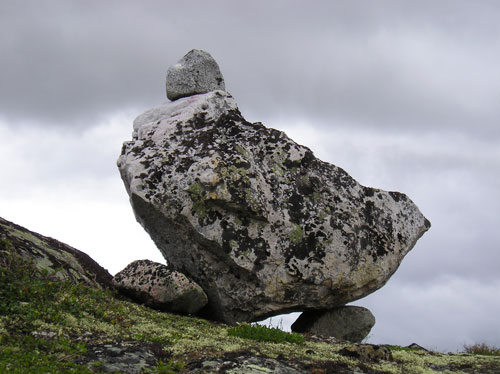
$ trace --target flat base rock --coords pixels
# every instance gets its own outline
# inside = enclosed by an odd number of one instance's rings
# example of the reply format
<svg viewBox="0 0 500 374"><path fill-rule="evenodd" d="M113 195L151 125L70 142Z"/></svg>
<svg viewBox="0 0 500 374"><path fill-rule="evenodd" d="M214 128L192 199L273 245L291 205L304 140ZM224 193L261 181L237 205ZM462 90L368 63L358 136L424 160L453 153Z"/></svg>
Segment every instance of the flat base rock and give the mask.
<svg viewBox="0 0 500 374"><path fill-rule="evenodd" d="M181 273L170 269L165 265L148 260L137 260L128 265L127 267L115 275L113 279L113 283L120 292L134 300L138 301L156 309L187 314L192 314L197 312L207 304L208 300L206 295L199 285Z"/></svg>
<svg viewBox="0 0 500 374"><path fill-rule="evenodd" d="M301 314L291 327L292 331L303 333L311 333L316 335L331 336L336 338L353 342L361 342L368 335L375 323L375 318L371 312L366 308L355 306L345 306L326 311L308 311Z"/></svg>

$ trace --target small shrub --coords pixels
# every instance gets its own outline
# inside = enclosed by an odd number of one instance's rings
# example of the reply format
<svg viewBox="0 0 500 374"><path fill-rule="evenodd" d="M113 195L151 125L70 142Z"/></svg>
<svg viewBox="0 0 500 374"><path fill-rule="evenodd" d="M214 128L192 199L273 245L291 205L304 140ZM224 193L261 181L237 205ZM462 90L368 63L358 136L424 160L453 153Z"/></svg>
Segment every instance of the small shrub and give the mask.
<svg viewBox="0 0 500 374"><path fill-rule="evenodd" d="M164 362L160 360L157 364L156 370L155 373L160 374L172 374L180 372L184 367L184 363L171 360Z"/></svg>
<svg viewBox="0 0 500 374"><path fill-rule="evenodd" d="M248 324L242 324L228 329L228 335L248 339L266 342L281 343L286 342L298 344L302 344L305 342L305 338L301 335L296 333L291 333L285 332L277 328L273 328L255 324L254 325Z"/></svg>
<svg viewBox="0 0 500 374"><path fill-rule="evenodd" d="M473 354L492 356L500 356L500 349L488 345L484 343L475 343L477 344L469 345L464 345L464 349L466 353Z"/></svg>

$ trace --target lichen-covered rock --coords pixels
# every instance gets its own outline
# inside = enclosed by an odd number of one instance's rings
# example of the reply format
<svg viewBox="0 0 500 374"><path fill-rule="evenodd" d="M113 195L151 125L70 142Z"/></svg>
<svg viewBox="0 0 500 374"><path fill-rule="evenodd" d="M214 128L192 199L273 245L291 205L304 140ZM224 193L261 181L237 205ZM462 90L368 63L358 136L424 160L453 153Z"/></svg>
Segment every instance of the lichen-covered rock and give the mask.
<svg viewBox="0 0 500 374"><path fill-rule="evenodd" d="M385 361L392 361L393 359L392 352L388 347L384 346L368 344L355 344L357 345L348 346L339 351L339 354L349 357L355 358L361 361L365 361L378 362L382 360Z"/></svg>
<svg viewBox="0 0 500 374"><path fill-rule="evenodd" d="M301 366L306 366L281 357L275 359L249 352L231 352L224 355L206 359L191 362L186 366L185 371L194 374L218 373L237 374L264 374L268 373L289 374L300 374L311 373L312 371L293 367L290 365ZM325 371L316 371L319 373Z"/></svg>
<svg viewBox="0 0 500 374"><path fill-rule="evenodd" d="M375 318L371 312L365 308L357 306L344 306L325 311L309 311L303 312L291 326L291 331L302 333L311 333L316 335L329 336L353 342L360 342L367 337L375 323Z"/></svg>
<svg viewBox="0 0 500 374"><path fill-rule="evenodd" d="M68 245L58 241L52 238L41 235L4 219L0 217L0 257L13 255L10 251L32 262L39 270L46 271L57 279L77 283L85 284L92 287L103 288L112 288L112 277L107 270L102 267L86 254Z"/></svg>
<svg viewBox="0 0 500 374"><path fill-rule="evenodd" d="M207 293L209 300L205 315L230 323L257 320L285 312L313 309L330 309L363 297L383 286L418 239L431 225L406 195L362 186L340 168L317 159L309 149L294 142L282 132L257 123L249 123L241 115L231 95L221 90L180 99L174 103L167 103L143 114L134 123L134 140L124 143L118 165L137 219L150 235L171 266L196 281Z"/></svg>
<svg viewBox="0 0 500 374"><path fill-rule="evenodd" d="M225 85L224 80L217 63L210 54L204 51L194 49L189 52L177 63L173 65L168 69L166 81L166 91L168 99L172 100L176 100L180 98L208 92L216 90L225 90Z"/></svg>
<svg viewBox="0 0 500 374"><path fill-rule="evenodd" d="M144 304L160 310L189 314L194 314L207 304L207 297L200 286L181 273L170 269L165 265L148 260L138 260L133 262L114 276L113 283L118 290L127 296Z"/></svg>

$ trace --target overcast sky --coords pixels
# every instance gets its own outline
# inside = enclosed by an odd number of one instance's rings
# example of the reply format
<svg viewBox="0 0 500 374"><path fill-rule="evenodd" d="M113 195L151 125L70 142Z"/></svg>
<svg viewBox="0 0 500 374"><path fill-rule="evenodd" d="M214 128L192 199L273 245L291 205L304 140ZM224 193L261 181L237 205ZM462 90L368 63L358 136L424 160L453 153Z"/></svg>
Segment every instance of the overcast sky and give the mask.
<svg viewBox="0 0 500 374"><path fill-rule="evenodd" d="M343 168L364 185L407 193L432 223L432 228L423 236L385 287L354 304L370 308L377 320L369 342L407 345L414 342L430 348L446 351L461 350L464 343L486 342L500 347L500 194L500 2L496 1L214 1L49 1L1 0L0 5L0 216L45 235L52 236L85 252L114 274L135 259L148 258L162 262L162 257L140 225L136 223L115 163L123 141L131 139L132 120L145 110L165 101L165 70L192 48L207 50L218 62L228 88L246 118L284 131L296 141L311 148L318 157ZM292 317L284 317L284 326L290 323Z"/></svg>

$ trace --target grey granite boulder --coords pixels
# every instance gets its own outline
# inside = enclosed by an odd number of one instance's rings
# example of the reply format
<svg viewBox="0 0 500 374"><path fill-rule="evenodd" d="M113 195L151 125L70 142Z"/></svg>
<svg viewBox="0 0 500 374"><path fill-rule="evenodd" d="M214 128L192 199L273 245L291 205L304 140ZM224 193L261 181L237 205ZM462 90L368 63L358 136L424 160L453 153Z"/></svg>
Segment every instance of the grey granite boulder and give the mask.
<svg viewBox="0 0 500 374"><path fill-rule="evenodd" d="M303 312L291 326L292 331L303 333L311 333L316 335L329 336L353 342L360 342L367 337L375 323L375 318L371 312L366 308L355 306L344 306L325 311L309 311Z"/></svg>
<svg viewBox="0 0 500 374"><path fill-rule="evenodd" d="M423 233L429 229L430 223L405 194L361 186L341 168L317 159L310 149L294 142L283 132L244 120L231 94L220 90L179 99L149 110L134 121L133 140L125 142L117 163L137 219L150 235L170 265L198 283L208 295L209 301L203 312L207 316L230 323L258 320L285 312L315 309L331 309L368 295L385 284Z"/></svg>
<svg viewBox="0 0 500 374"><path fill-rule="evenodd" d="M172 100L176 100L180 98L208 92L216 90L225 90L224 80L217 63L210 54L204 51L194 49L189 52L177 63L168 69L166 81L166 91L168 99Z"/></svg>
<svg viewBox="0 0 500 374"><path fill-rule="evenodd" d="M138 260L133 262L114 276L113 283L120 292L135 300L157 309L187 314L192 314L197 312L207 304L207 297L201 287L181 273L171 270L165 265L148 260Z"/></svg>

